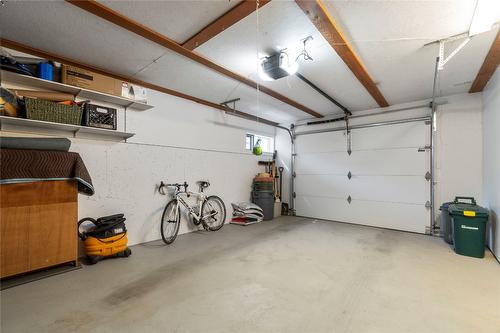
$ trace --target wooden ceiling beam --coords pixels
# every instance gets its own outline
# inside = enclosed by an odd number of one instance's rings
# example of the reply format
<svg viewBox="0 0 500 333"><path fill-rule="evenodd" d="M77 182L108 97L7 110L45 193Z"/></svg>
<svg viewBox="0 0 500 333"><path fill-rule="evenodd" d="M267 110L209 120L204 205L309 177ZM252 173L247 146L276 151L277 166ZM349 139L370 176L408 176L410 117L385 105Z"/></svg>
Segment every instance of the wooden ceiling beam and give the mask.
<svg viewBox="0 0 500 333"><path fill-rule="evenodd" d="M324 5L320 0L294 0L303 11L323 36L349 68L374 99L380 107L387 107L389 104L378 88L361 61L344 37L338 26L333 19Z"/></svg>
<svg viewBox="0 0 500 333"><path fill-rule="evenodd" d="M49 60L51 60L65 64L78 67L95 72L100 74L109 76L119 80L125 81L167 94L194 102L222 111L231 113L231 112L252 120L269 125L274 126L278 125L278 123L262 118L239 111L235 110L231 110L224 106L174 90L161 86L119 74L111 72L95 66L87 64L65 57L49 52L28 46L17 42L2 38L0 38L0 46L26 53Z"/></svg>
<svg viewBox="0 0 500 333"><path fill-rule="evenodd" d="M182 46L192 51L217 35L240 21L255 11L270 2L270 0L261 0L257 2L256 0L244 0L216 19L197 33L184 42Z"/></svg>
<svg viewBox="0 0 500 333"><path fill-rule="evenodd" d="M494 73L500 63L500 29L495 39L475 79L468 93L474 93L483 91L483 90Z"/></svg>
<svg viewBox="0 0 500 333"><path fill-rule="evenodd" d="M83 1L77 0L65 0L68 2L88 12L125 29L181 55L186 57L219 73L225 76L233 79L253 88L258 89L264 93L313 116L319 118L324 117L321 114L285 96L266 87L260 85L256 82L229 70L213 62L207 58L188 49L177 43L173 40L109 8L94 0L87 0Z"/></svg>

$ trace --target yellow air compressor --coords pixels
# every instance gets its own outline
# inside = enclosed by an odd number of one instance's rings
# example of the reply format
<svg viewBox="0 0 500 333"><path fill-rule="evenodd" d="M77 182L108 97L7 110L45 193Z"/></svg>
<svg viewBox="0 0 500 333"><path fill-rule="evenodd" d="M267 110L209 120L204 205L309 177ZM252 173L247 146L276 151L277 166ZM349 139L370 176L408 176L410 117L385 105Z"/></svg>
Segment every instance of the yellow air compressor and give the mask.
<svg viewBox="0 0 500 333"><path fill-rule="evenodd" d="M112 257L127 257L131 255L131 251L128 247L127 231L125 225L125 221L124 214L118 214L94 219L89 217L81 219L78 223L78 233L83 242L89 264L94 264L105 258Z"/></svg>

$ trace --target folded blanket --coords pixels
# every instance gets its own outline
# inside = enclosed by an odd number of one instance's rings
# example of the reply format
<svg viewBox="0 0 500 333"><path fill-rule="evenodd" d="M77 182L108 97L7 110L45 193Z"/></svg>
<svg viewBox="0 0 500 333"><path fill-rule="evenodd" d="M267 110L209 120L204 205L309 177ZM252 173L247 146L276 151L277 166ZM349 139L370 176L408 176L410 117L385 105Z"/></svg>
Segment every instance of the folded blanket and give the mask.
<svg viewBox="0 0 500 333"><path fill-rule="evenodd" d="M94 195L94 190L91 178L87 170L83 161L78 153L70 152L17 149L16 149L0 149L0 184L4 184L50 180L63 180L74 179L78 181L78 191L87 195Z"/></svg>
<svg viewBox="0 0 500 333"><path fill-rule="evenodd" d="M262 211L256 210L247 210L243 211L233 210L233 216L256 216L263 217L264 215Z"/></svg>
<svg viewBox="0 0 500 333"><path fill-rule="evenodd" d="M237 203L232 203L233 210L236 211L237 211L256 210L262 212L262 208L257 205L253 203L247 202L239 202Z"/></svg>
<svg viewBox="0 0 500 333"><path fill-rule="evenodd" d="M262 209L258 206L252 203L246 202L239 202L237 203L232 203L233 211L233 217L230 223L234 224L243 225L248 225L256 223L263 221L264 215Z"/></svg>

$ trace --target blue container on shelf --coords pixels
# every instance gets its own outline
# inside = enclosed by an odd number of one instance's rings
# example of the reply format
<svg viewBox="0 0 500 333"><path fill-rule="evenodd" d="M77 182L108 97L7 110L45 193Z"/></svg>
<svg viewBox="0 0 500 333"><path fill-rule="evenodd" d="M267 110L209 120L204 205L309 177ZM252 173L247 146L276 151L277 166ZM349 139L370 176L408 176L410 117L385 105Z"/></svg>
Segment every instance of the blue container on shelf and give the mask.
<svg viewBox="0 0 500 333"><path fill-rule="evenodd" d="M53 79L53 68L52 64L48 63L44 63L42 62L38 64L38 76L39 78L52 81Z"/></svg>

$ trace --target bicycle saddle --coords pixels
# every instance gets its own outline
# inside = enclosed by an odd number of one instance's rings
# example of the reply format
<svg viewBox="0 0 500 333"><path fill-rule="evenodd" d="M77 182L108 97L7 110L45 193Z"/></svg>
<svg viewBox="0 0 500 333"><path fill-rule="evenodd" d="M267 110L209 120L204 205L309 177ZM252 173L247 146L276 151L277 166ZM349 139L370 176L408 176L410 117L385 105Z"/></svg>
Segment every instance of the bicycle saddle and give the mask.
<svg viewBox="0 0 500 333"><path fill-rule="evenodd" d="M197 181L197 183L199 186L201 191L203 191L203 189L208 188L210 185L211 184L207 181Z"/></svg>

